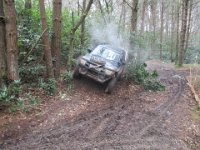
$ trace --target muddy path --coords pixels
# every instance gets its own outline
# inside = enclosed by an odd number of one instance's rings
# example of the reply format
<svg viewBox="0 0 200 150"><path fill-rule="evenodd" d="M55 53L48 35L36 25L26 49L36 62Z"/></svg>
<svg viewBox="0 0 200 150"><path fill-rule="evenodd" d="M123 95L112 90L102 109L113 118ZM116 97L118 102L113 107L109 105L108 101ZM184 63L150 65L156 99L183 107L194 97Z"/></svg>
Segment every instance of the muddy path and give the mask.
<svg viewBox="0 0 200 150"><path fill-rule="evenodd" d="M185 72L177 71L173 70L170 66L159 64L149 64L149 69L157 69L160 74L159 80L166 85L166 91L153 93L154 92L144 91L143 88L137 85L132 85L125 80L119 81L112 95L104 94L104 86L96 83L88 79L75 80L75 88L76 92L70 95L71 100L63 103L46 118L46 125L41 127L36 127L33 131L26 134L19 138L13 139L5 139L2 149L46 149L93 150L118 150L151 149L168 150L175 149L186 150L191 148L179 137L176 131L179 131L179 127L177 127L176 122L170 122L170 119L177 115L177 109L182 112L181 107L177 107L177 104L182 104L182 94L184 93L186 85L185 77ZM51 119L59 114L62 113L59 118L54 118L54 121ZM178 122L185 119L179 117L176 121Z"/></svg>

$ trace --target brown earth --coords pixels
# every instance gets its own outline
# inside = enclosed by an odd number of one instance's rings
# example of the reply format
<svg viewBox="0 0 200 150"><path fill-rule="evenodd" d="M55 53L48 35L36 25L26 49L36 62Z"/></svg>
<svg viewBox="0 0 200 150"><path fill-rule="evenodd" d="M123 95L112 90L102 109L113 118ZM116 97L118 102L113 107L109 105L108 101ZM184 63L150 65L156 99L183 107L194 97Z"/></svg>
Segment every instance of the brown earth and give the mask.
<svg viewBox="0 0 200 150"><path fill-rule="evenodd" d="M160 75L158 80L165 84L166 88L165 92L157 92L145 91L141 86L131 84L125 80L119 81L116 86L114 92L110 95L104 93L105 86L97 83L89 79L84 78L74 81L74 92L67 92L66 85L61 84L59 87L59 93L52 97L46 97L46 100L34 110L31 114L27 114L19 112L16 114L1 114L0 133L1 133L0 142L0 149L48 149L91 150L95 149L116 150L144 150L171 150L175 149L186 150L191 149L200 150L200 126L199 111L196 109L192 94L186 84L185 76L188 74L188 70L175 70L172 66L159 62L148 62L148 70L157 69Z"/></svg>

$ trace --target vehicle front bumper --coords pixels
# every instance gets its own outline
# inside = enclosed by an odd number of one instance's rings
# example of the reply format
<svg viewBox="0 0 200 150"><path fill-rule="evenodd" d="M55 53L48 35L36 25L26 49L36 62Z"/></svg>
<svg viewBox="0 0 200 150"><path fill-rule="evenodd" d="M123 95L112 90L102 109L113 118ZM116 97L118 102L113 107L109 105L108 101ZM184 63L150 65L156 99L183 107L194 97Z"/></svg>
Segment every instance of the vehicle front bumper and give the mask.
<svg viewBox="0 0 200 150"><path fill-rule="evenodd" d="M97 82L103 83L111 79L113 76L109 76L105 74L104 69L104 68L97 67L93 67L80 65L79 68L79 73L83 75L93 79L94 80L99 81Z"/></svg>

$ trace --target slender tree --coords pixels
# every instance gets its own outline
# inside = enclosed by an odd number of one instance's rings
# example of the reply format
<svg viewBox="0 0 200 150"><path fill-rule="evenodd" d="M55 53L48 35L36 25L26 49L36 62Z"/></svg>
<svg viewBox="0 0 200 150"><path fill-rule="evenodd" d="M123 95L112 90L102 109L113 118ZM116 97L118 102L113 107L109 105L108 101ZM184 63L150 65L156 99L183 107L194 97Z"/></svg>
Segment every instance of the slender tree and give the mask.
<svg viewBox="0 0 200 150"><path fill-rule="evenodd" d="M52 77L54 76L53 69L52 61L51 50L49 39L48 32L45 32L42 38L43 39L44 47L45 60L46 64L47 72L48 77ZM39 0L40 9L40 13L41 19L42 29L43 31L47 29L46 15L45 10L44 0Z"/></svg>
<svg viewBox="0 0 200 150"><path fill-rule="evenodd" d="M188 8L189 0L183 0L182 3L182 22L181 26L180 41L180 45L178 55L178 65L181 66L182 66L184 57L184 50L185 40L186 34L187 24Z"/></svg>
<svg viewBox="0 0 200 150"><path fill-rule="evenodd" d="M151 49L155 46L156 36L156 26L157 12L156 7L157 9L157 0L151 0L150 3L150 13L151 11L150 21L151 25L150 23L151 32L153 33L153 36L151 40Z"/></svg>
<svg viewBox="0 0 200 150"><path fill-rule="evenodd" d="M162 56L163 46L163 30L164 16L164 4L163 0L161 0L160 9L160 21L161 19L160 24L161 22L160 27L160 60L162 60Z"/></svg>
<svg viewBox="0 0 200 150"><path fill-rule="evenodd" d="M138 0L132 0L131 15L131 32L136 32L137 28L137 24L138 12Z"/></svg>
<svg viewBox="0 0 200 150"><path fill-rule="evenodd" d="M141 30L140 34L142 35L144 32L144 28L145 18L145 14L146 10L147 2L146 0L143 0L142 7L141 20Z"/></svg>
<svg viewBox="0 0 200 150"><path fill-rule="evenodd" d="M98 0L98 4L103 20L104 18L104 23L107 23L105 18L105 14L103 8L102 7L101 0Z"/></svg>
<svg viewBox="0 0 200 150"><path fill-rule="evenodd" d="M55 77L59 77L60 75L60 67L61 59L60 61L61 53L61 14L62 4L62 0L53 0L53 28L52 45L52 53L55 60L53 61L55 61L54 66L54 73Z"/></svg>
<svg viewBox="0 0 200 150"><path fill-rule="evenodd" d="M84 35L85 31L85 19L81 25L81 32L80 37L81 45L83 48L84 44L85 38L85 33ZM86 7L86 0L83 0L82 12L82 16L84 14Z"/></svg>
<svg viewBox="0 0 200 150"><path fill-rule="evenodd" d="M179 37L180 33L179 34L180 22L180 6L178 2L177 7L176 14L177 12L176 21L177 19L176 28L176 51L175 64L179 63L178 62L178 57L179 45L180 41Z"/></svg>
<svg viewBox="0 0 200 150"><path fill-rule="evenodd" d="M84 12L81 16L79 20L75 23L71 30L70 35L70 43L69 50L68 61L68 65L71 66L71 63L73 55L73 50L75 37L75 33L80 26L83 22L87 16L88 13L90 9L93 2L93 0L89 0L89 1L86 8Z"/></svg>
<svg viewBox="0 0 200 150"><path fill-rule="evenodd" d="M122 2L121 7L120 17L119 20L118 33L118 37L119 37L121 30L121 26L123 17L124 9L124 2Z"/></svg>
<svg viewBox="0 0 200 150"><path fill-rule="evenodd" d="M174 38L175 24L176 26L175 19L175 10L174 12L175 8L173 4L172 8L171 13L172 11L171 18L171 25L172 23L171 28L171 35L170 50L170 59L172 63L174 60L173 56L174 50L174 45L175 41L174 43Z"/></svg>
<svg viewBox="0 0 200 150"><path fill-rule="evenodd" d="M17 29L16 22L17 24L16 18L16 14L15 5L13 0L4 0L4 7L6 19L6 40L7 58L7 62L8 76L7 76L10 81L17 80L19 79L18 66L18 57L17 40Z"/></svg>
<svg viewBox="0 0 200 150"><path fill-rule="evenodd" d="M191 0L189 1L188 16L187 22L186 37L185 42L184 53L184 57L187 50L188 46L188 45L190 34L191 21L192 13L192 4L193 0Z"/></svg>
<svg viewBox="0 0 200 150"><path fill-rule="evenodd" d="M0 39L0 87L2 86L3 82L3 77L6 76L6 45L5 42L6 44L5 36L6 38L5 33L5 18L3 6L3 0L0 0L0 36L1 34Z"/></svg>

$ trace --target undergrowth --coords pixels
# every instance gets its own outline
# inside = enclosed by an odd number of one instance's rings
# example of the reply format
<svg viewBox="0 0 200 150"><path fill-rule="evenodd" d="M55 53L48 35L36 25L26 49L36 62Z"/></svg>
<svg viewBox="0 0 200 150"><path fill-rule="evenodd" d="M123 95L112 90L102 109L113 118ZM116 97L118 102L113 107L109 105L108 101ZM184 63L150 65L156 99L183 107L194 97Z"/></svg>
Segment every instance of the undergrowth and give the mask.
<svg viewBox="0 0 200 150"><path fill-rule="evenodd" d="M31 108L36 105L40 103L40 101L38 97L34 96L30 93L27 93L22 96L21 94L20 96L21 84L20 80L15 80L8 86L3 86L0 90L0 100L1 106L3 103L3 106L8 106L8 110L13 113L17 111L18 110L23 110L25 112L29 112L30 108Z"/></svg>
<svg viewBox="0 0 200 150"><path fill-rule="evenodd" d="M146 63L142 63L135 61L133 61L128 64L128 65L126 73L126 79L127 79L132 82L138 84L140 84L144 86L145 90L159 91L163 91L165 90L165 86L163 85L155 79L158 77L158 74L156 70L155 70L152 72L147 71L146 68L147 67Z"/></svg>
<svg viewBox="0 0 200 150"><path fill-rule="evenodd" d="M73 79L73 72L71 71L66 71L64 74L64 78L62 79L66 82L68 89L68 90L72 90L73 88L73 81L72 83Z"/></svg>
<svg viewBox="0 0 200 150"><path fill-rule="evenodd" d="M13 102L18 100L18 96L20 89L20 84L21 84L20 80L15 80L7 87L8 86L3 86L0 90L0 102L9 103Z"/></svg>
<svg viewBox="0 0 200 150"><path fill-rule="evenodd" d="M44 78L39 78L39 87L46 91L47 94L49 95L53 95L56 90L57 86L56 85L56 80L53 78L49 78L45 80Z"/></svg>

